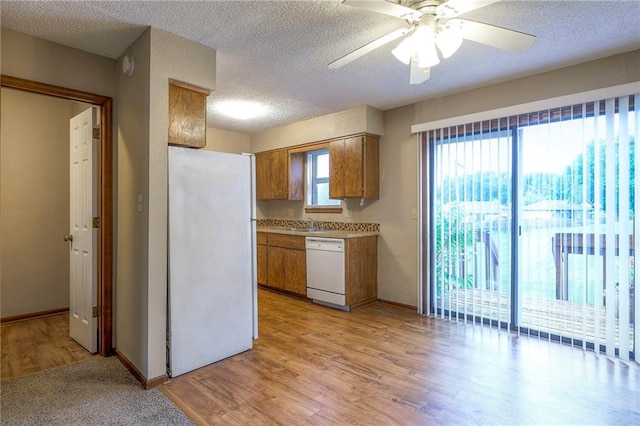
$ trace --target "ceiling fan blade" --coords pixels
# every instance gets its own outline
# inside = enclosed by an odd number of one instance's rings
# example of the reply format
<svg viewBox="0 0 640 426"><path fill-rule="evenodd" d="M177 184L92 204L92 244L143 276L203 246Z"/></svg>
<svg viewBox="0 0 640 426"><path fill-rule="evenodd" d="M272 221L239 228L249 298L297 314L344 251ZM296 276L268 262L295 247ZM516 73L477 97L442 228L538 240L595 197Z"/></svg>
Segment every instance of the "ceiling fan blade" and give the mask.
<svg viewBox="0 0 640 426"><path fill-rule="evenodd" d="M455 19L447 22L460 23L463 38L497 48L515 53L521 52L530 48L535 41L536 37L532 35L505 28L483 23L462 19Z"/></svg>
<svg viewBox="0 0 640 426"><path fill-rule="evenodd" d="M500 1L502 0L450 0L438 5L435 11L438 19L450 19L471 11L481 8Z"/></svg>
<svg viewBox="0 0 640 426"><path fill-rule="evenodd" d="M413 30L413 28L401 28L385 35L359 48L328 64L328 69L337 69L359 58L383 45L388 43L401 37Z"/></svg>
<svg viewBox="0 0 640 426"><path fill-rule="evenodd" d="M383 0L344 0L343 4L355 7L369 10L407 20L419 20L423 13L413 9L394 3Z"/></svg>
<svg viewBox="0 0 640 426"><path fill-rule="evenodd" d="M430 78L431 68L420 68L415 61L412 60L410 66L410 85L420 84L426 81Z"/></svg>

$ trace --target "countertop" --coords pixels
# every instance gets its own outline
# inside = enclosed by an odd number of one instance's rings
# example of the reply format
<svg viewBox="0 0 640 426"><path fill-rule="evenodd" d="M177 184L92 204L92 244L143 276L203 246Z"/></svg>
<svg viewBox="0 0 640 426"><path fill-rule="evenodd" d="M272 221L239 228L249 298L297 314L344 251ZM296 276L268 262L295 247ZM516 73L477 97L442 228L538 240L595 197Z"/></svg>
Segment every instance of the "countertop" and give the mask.
<svg viewBox="0 0 640 426"><path fill-rule="evenodd" d="M374 236L378 236L380 232L366 231L333 230L316 230L310 231L305 228L274 227L269 226L259 226L256 232L273 233L301 236L309 236L331 238L339 238L344 239L365 237Z"/></svg>

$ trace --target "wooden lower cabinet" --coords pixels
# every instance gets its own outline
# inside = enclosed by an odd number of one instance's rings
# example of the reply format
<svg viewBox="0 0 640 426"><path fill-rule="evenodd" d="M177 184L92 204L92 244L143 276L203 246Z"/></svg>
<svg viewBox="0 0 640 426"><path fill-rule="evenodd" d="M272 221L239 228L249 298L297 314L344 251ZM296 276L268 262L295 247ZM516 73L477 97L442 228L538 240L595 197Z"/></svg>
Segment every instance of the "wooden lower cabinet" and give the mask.
<svg viewBox="0 0 640 426"><path fill-rule="evenodd" d="M268 278L267 285L280 290L285 290L286 274L286 268L285 264L286 260L286 248L278 247L268 247Z"/></svg>
<svg viewBox="0 0 640 426"><path fill-rule="evenodd" d="M345 239L345 304L353 308L359 304L369 302L377 298L377 236L372 236L368 237Z"/></svg>
<svg viewBox="0 0 640 426"><path fill-rule="evenodd" d="M258 276L261 270L265 268L266 282L257 281L260 284L275 289L301 296L306 297L306 252L304 248L305 242L304 237L298 236L279 234L267 234L266 255L261 256L258 253L258 263L262 262L262 266L258 264Z"/></svg>
<svg viewBox="0 0 640 426"><path fill-rule="evenodd" d="M258 284L262 285L266 285L268 280L267 269L267 263L268 259L267 254L268 247L267 244L267 234L262 232L258 232L256 237L257 241L257 280Z"/></svg>
<svg viewBox="0 0 640 426"><path fill-rule="evenodd" d="M286 278L285 283L285 290L298 294L306 296L306 251L303 250L287 249L286 254L285 266L286 270L285 274Z"/></svg>
<svg viewBox="0 0 640 426"><path fill-rule="evenodd" d="M286 234L266 233L258 233L257 260L258 284L270 288L299 296L306 297L306 262L305 237ZM345 304L353 309L361 305L369 303L377 298L377 236L345 239Z"/></svg>
<svg viewBox="0 0 640 426"><path fill-rule="evenodd" d="M257 245L257 280L258 284L266 285L268 281L268 274L267 263L268 259L267 254L267 249L268 250L266 245Z"/></svg>

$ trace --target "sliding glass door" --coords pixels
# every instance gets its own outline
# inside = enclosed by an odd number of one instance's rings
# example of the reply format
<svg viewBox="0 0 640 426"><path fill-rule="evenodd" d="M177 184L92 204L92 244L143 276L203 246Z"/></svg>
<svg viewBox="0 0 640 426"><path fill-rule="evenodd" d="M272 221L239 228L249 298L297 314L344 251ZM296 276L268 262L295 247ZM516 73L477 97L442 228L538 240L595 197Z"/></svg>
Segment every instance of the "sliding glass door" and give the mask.
<svg viewBox="0 0 640 426"><path fill-rule="evenodd" d="M558 108L464 125L431 130L425 134L430 164L430 200L431 272L431 312L440 317L495 325L544 338L559 340L619 355L626 359L634 355L634 341L638 341L635 311L639 303L635 298L636 277L635 246L636 164L635 141L640 131L640 114L635 112L639 96L635 95Z"/></svg>
<svg viewBox="0 0 640 426"><path fill-rule="evenodd" d="M518 216L521 232L519 248L523 261L519 262L518 287L522 289L520 325L523 329L590 347L606 348L612 355L617 347L623 359L634 349L635 299L633 219L635 215L635 158L634 139L635 115L629 97L559 108L556 120L551 114L531 125L521 127L518 133L522 183L519 187L522 195Z"/></svg>
<svg viewBox="0 0 640 426"><path fill-rule="evenodd" d="M518 270L518 283L520 290L520 325L528 332L540 332L545 337L552 335L581 340L587 326L592 329L594 310L602 304L602 273L603 265L600 252L585 256L572 249L583 243L585 235L590 235L603 223L602 203L596 206L595 193L603 194L604 181L595 175L594 159L595 145L601 145L593 117L583 117L581 113L578 118L552 121L548 119L540 120L533 125L520 127L518 134L521 170L519 189L521 196L519 206L519 251L521 255ZM598 174L604 171L603 164L598 164Z"/></svg>
<svg viewBox="0 0 640 426"><path fill-rule="evenodd" d="M512 203L512 142L511 132L497 129L483 129L472 124L443 132L434 133L432 138L433 156L433 221L432 226L434 275L434 311L437 315L464 321L481 321L489 324L507 327L511 322L511 291Z"/></svg>

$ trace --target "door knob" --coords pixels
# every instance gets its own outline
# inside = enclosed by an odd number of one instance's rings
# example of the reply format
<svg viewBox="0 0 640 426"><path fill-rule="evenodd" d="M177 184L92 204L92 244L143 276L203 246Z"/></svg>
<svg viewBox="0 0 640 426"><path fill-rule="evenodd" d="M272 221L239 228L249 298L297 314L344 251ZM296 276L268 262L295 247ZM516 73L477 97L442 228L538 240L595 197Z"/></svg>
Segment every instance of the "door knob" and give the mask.
<svg viewBox="0 0 640 426"><path fill-rule="evenodd" d="M73 235L69 234L70 235L65 235L63 236L63 240L66 242L73 241Z"/></svg>

